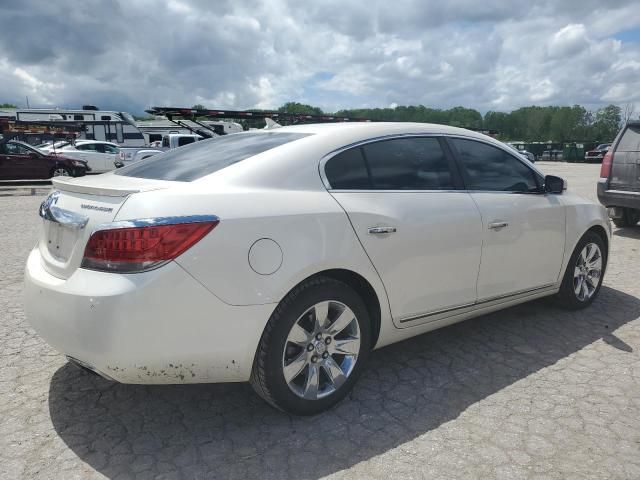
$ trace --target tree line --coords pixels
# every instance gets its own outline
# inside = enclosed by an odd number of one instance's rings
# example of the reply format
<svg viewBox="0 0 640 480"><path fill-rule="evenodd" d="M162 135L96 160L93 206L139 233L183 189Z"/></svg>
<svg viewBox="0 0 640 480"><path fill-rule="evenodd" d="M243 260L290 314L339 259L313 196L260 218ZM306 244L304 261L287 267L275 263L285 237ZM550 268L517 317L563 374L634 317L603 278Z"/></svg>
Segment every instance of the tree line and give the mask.
<svg viewBox="0 0 640 480"><path fill-rule="evenodd" d="M613 140L622 124L632 118L634 113L632 105L627 105L624 110L612 104L591 112L581 105L567 106L533 106L525 107L509 112L488 111L484 116L477 110L459 106L449 109L440 109L421 106L398 106L390 108L345 109L335 112L336 115L365 118L375 121L421 122L442 124L480 130L493 130L498 132L498 138L503 140L532 142L536 141L564 143L569 141L592 142L609 142ZM324 114L320 108L295 102L289 102L280 107L278 111L290 113Z"/></svg>

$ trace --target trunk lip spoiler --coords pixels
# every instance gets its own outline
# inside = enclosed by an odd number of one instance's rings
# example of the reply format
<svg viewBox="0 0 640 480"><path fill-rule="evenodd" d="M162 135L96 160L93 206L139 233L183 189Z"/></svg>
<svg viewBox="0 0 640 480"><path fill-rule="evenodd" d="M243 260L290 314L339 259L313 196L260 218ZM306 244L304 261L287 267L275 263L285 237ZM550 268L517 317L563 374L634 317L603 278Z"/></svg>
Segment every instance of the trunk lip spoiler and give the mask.
<svg viewBox="0 0 640 480"><path fill-rule="evenodd" d="M76 183L75 184L72 178L67 178L55 177L51 179L53 187L59 190L78 193L116 197L125 197L132 194L144 191L149 191L163 189L167 188L167 186L161 185L132 188L92 185L87 185Z"/></svg>

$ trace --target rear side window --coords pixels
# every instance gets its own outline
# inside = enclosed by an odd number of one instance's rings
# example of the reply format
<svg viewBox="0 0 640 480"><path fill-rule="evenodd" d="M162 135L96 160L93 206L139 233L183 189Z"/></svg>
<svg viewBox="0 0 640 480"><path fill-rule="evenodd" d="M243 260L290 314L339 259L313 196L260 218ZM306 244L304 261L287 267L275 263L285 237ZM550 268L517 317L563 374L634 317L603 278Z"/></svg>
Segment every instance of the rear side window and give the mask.
<svg viewBox="0 0 640 480"><path fill-rule="evenodd" d="M616 151L635 152L640 151L640 125L629 125L626 129L617 147L616 146Z"/></svg>
<svg viewBox="0 0 640 480"><path fill-rule="evenodd" d="M190 144L182 148L172 150L135 163L117 170L114 174L132 177L173 181L193 181L248 158L285 144L305 137L311 134L280 132L266 132L264 133L242 133L209 139Z"/></svg>
<svg viewBox="0 0 640 480"><path fill-rule="evenodd" d="M413 137L387 140L363 145L363 151L371 176L373 189L388 190L432 190L455 189L448 160L443 151L437 138L429 137Z"/></svg>
<svg viewBox="0 0 640 480"><path fill-rule="evenodd" d="M526 166L523 162L499 148L477 141L455 138L450 140L458 153L459 158L464 170L467 189L471 190L488 191L524 192L535 192L539 190L536 175L533 170Z"/></svg>
<svg viewBox="0 0 640 480"><path fill-rule="evenodd" d="M371 189L370 181L361 148L357 147L340 153L329 160L325 166L325 174L330 184L333 189Z"/></svg>

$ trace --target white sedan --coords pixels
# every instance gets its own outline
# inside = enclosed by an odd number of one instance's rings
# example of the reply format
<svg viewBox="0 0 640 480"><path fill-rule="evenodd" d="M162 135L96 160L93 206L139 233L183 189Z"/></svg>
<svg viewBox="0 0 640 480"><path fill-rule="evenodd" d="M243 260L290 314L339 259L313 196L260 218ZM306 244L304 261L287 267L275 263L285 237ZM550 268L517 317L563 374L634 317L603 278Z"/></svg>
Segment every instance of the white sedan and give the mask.
<svg viewBox="0 0 640 480"><path fill-rule="evenodd" d="M120 151L118 145L110 142L86 140L78 140L74 145L70 144L64 145L56 149L55 152L68 158L86 161L91 169L91 173L102 173L110 171L116 168L114 163L117 159Z"/></svg>
<svg viewBox="0 0 640 480"><path fill-rule="evenodd" d="M273 406L297 414L314 414L344 398L361 372L371 350L450 324L541 297L554 296L560 305L574 309L587 307L598 295L607 261L611 231L605 208L565 191L563 179L545 175L500 142L472 131L439 125L400 123L303 125L231 135L198 142L97 177L53 180L54 191L41 206L42 235L26 264L26 312L31 323L43 338L74 362L114 381L143 384L251 381L257 392Z"/></svg>

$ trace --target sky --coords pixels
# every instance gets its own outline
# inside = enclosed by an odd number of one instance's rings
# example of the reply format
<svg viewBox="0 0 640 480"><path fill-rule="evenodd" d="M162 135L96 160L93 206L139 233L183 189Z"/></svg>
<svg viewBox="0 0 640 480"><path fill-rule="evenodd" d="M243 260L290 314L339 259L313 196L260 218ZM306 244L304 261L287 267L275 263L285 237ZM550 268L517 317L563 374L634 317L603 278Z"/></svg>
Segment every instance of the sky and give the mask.
<svg viewBox="0 0 640 480"><path fill-rule="evenodd" d="M220 109L276 108L288 101L306 102L330 112L345 108L383 107L420 104L435 108L448 108L459 105L484 111L508 111L527 105L584 105L593 110L610 103L635 105L635 111L640 113L640 6L637 0L392 0L345 1L341 0L290 1L284 0L166 0L95 0L0 0L0 103L9 102L24 108L27 96L31 107L77 107L87 104L139 114L151 106L190 106L197 104Z"/></svg>

